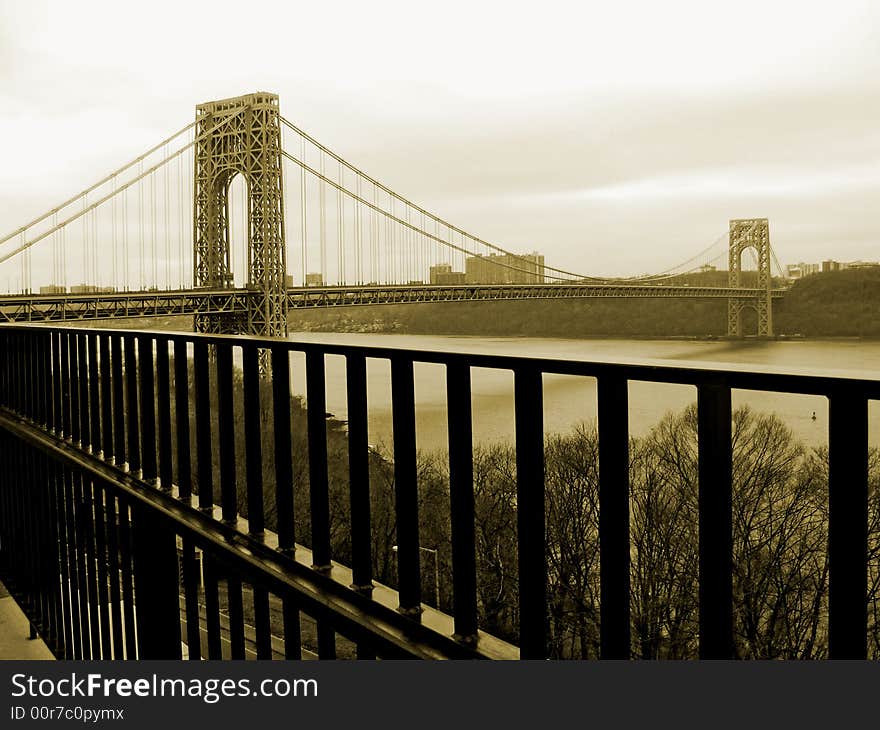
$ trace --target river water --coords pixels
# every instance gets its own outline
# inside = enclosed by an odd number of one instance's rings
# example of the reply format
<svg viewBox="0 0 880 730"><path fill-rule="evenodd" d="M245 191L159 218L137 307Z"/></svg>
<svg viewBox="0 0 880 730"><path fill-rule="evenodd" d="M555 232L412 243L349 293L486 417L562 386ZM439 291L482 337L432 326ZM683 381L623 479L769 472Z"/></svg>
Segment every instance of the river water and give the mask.
<svg viewBox="0 0 880 730"><path fill-rule="evenodd" d="M290 338L297 341L573 359L611 361L649 360L673 365L714 363L722 366L767 368L787 372L849 371L856 375L880 378L880 342L851 340L732 341L506 338L379 334L297 333ZM472 369L474 442L479 443L513 440L513 373L507 371ZM778 414L798 438L813 447L827 443L828 407L824 397L744 391L733 391L733 406L748 404L754 409ZM596 380L589 378L544 375L544 426L547 433L565 433L579 424L596 418ZM416 399L417 446L424 451L447 448L445 373L443 366L417 363L414 372ZM680 409L696 400L696 389L689 386L631 382L629 390L629 421L631 435L645 434L667 411ZM390 447L392 440L390 370L388 361L368 359L369 442ZM342 420L346 418L344 358L327 357L327 410ZM880 403L870 402L870 443L880 446ZM304 367L294 367L293 390L301 395L305 390Z"/></svg>

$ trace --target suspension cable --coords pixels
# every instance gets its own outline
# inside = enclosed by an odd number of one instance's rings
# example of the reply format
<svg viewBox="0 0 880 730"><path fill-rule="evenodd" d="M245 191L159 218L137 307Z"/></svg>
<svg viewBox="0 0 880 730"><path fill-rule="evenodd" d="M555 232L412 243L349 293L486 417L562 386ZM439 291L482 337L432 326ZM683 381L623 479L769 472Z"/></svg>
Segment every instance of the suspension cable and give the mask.
<svg viewBox="0 0 880 730"><path fill-rule="evenodd" d="M12 257L25 250L78 219L86 213L98 207L119 193L126 190L157 170L161 167L182 154L203 139L230 123L232 114L217 124L201 133L190 142L173 153L168 157L160 161L130 180L86 207L86 208L70 215L62 222L52 227L30 240L23 243L16 248L0 256L0 263L7 261ZM22 232L32 224L18 230ZM0 244L9 239L8 235ZM73 201L78 200L81 196L77 196ZM43 220L46 216L42 216L39 220Z"/></svg>

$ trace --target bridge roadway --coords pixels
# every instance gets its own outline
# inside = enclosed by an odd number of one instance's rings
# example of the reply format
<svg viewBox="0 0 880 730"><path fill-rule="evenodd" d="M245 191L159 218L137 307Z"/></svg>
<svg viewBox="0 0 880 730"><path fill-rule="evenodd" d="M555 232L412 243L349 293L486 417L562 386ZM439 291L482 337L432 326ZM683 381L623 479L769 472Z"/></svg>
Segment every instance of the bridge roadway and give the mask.
<svg viewBox="0 0 880 730"><path fill-rule="evenodd" d="M288 289L288 305L290 309L302 308L431 302L577 298L698 298L702 299L757 298L763 293L760 289L715 287L566 283L562 284L454 285L357 285L314 287L296 287ZM247 289L194 289L188 290L117 292L78 294L0 296L0 322L46 322L202 314L243 313L247 311L247 300L255 292ZM780 298L786 289L776 289L771 296Z"/></svg>

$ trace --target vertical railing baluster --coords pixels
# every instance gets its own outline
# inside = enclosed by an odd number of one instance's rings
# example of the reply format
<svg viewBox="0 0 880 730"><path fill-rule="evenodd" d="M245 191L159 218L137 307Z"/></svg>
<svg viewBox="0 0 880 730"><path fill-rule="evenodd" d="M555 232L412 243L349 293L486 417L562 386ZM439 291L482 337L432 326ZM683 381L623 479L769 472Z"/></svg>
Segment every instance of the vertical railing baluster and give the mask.
<svg viewBox="0 0 880 730"><path fill-rule="evenodd" d="M541 659L547 657L547 570L546 547L544 452L543 433L543 386L541 373L538 369L522 367L514 372L516 460L517 476L517 514L520 632L520 659Z"/></svg>
<svg viewBox="0 0 880 730"><path fill-rule="evenodd" d="M146 482L155 483L158 474L157 465L156 419L153 337L148 335L138 336L138 374L141 424L141 478Z"/></svg>
<svg viewBox="0 0 880 730"><path fill-rule="evenodd" d="M101 659L108 660L113 658L111 639L109 604L107 540L105 533L106 522L105 487L97 482L93 482L93 501L95 518L94 529L96 553L98 588L98 598L101 641Z"/></svg>
<svg viewBox="0 0 880 730"><path fill-rule="evenodd" d="M211 426L212 419L210 396L210 386L208 346L203 340L196 340L194 348L194 362L196 437L196 458L198 485L198 508L210 517L213 512L213 465Z"/></svg>
<svg viewBox="0 0 880 730"><path fill-rule="evenodd" d="M123 626L120 584L120 561L118 507L115 495L108 491L106 497L105 521L107 538L109 590L109 596L111 613L112 659L117 660L124 660Z"/></svg>
<svg viewBox="0 0 880 730"><path fill-rule="evenodd" d="M184 537L182 542L183 584L185 604L186 628L186 638L188 650L188 659L193 660L201 660L201 639L199 607L199 567L194 544L190 538Z"/></svg>
<svg viewBox="0 0 880 730"><path fill-rule="evenodd" d="M217 569L218 565L216 560L207 552L203 552L203 567L204 595L206 619L207 649L207 659L223 659L222 653L219 594Z"/></svg>
<svg viewBox="0 0 880 730"><path fill-rule="evenodd" d="M170 390L169 355L169 341L164 338L156 338L156 389L159 471L159 482L162 489L169 492L172 490L173 477L171 407Z"/></svg>
<svg viewBox="0 0 880 730"><path fill-rule="evenodd" d="M84 529L86 565L87 593L91 657L96 660L101 658L101 635L96 543L95 534L95 525L96 519L93 495L94 482L91 478L83 477L82 482L83 507L82 512L82 522Z"/></svg>
<svg viewBox="0 0 880 730"><path fill-rule="evenodd" d="M291 443L291 414L289 352L285 347L272 347L271 362L272 370L275 483L275 493L276 515L279 551L292 557L294 553L295 532Z"/></svg>
<svg viewBox="0 0 880 730"><path fill-rule="evenodd" d="M50 461L50 475L54 513L52 522L56 548L54 559L57 560L59 581L58 609L60 617L59 631L62 638L62 651L55 655L65 659L72 659L72 649L73 641L71 625L71 613L67 555L68 547L65 522L64 491L62 468L58 462Z"/></svg>
<svg viewBox="0 0 880 730"><path fill-rule="evenodd" d="M415 403L412 361L401 356L391 360L392 419L394 454L395 503L397 526L397 558L399 586L399 611L414 618L421 614L421 583L416 445Z"/></svg>
<svg viewBox="0 0 880 730"><path fill-rule="evenodd" d="M191 501L192 487L190 437L190 418L189 373L186 341L182 339L174 340L174 383L177 459L177 482L179 490L179 498L187 503Z"/></svg>
<svg viewBox="0 0 880 730"><path fill-rule="evenodd" d="M242 660L246 659L245 650L245 641L242 586L240 577L227 571L227 599L229 628L230 658L234 660Z"/></svg>
<svg viewBox="0 0 880 730"><path fill-rule="evenodd" d="M629 659L631 654L630 639L630 551L629 518L628 389L626 379L616 375L602 375L598 379L599 514L600 578L600 657L604 659Z"/></svg>
<svg viewBox="0 0 880 730"><path fill-rule="evenodd" d="M62 416L62 432L64 439L72 440L72 407L71 378L71 337L68 332L59 332L60 348L60 365L61 387L60 397Z"/></svg>
<svg viewBox="0 0 880 730"><path fill-rule="evenodd" d="M100 363L101 428L102 434L101 438L102 456L105 460L112 460L114 455L113 438L113 414L110 346L110 336L103 333L100 337L99 351Z"/></svg>
<svg viewBox="0 0 880 730"><path fill-rule="evenodd" d="M124 335L125 376L126 396L126 422L128 435L127 448L127 456L129 472L135 475L139 475L141 468L139 427L140 428L138 402L138 380L136 346L135 336Z"/></svg>
<svg viewBox="0 0 880 730"><path fill-rule="evenodd" d="M149 508L140 505L131 511L132 556L136 596L137 654L139 660L181 658L181 641L177 550L175 533L166 521Z"/></svg>
<svg viewBox="0 0 880 730"><path fill-rule="evenodd" d="M68 507L69 498L67 469L60 464L55 468L56 496L58 513L59 559L62 590L61 594L64 617L65 647L64 658L70 660L76 659L79 654L79 633L76 597L72 591L71 554L73 549L72 532L72 516Z"/></svg>
<svg viewBox="0 0 880 730"><path fill-rule="evenodd" d="M324 355L318 352L310 351L306 355L307 405L311 521L313 565L318 570L329 570L331 564L327 456L325 375Z"/></svg>
<svg viewBox="0 0 880 730"><path fill-rule="evenodd" d="M132 558L132 539L130 517L131 512L127 501L119 497L118 502L118 511L119 529L118 533L121 564L123 626L125 653L125 660L134 660L138 658L138 639L135 618L133 573Z"/></svg>
<svg viewBox="0 0 880 730"><path fill-rule="evenodd" d="M264 536L264 511L262 461L262 437L259 360L258 348L253 344L242 347L243 390L244 402L244 422L247 492L246 496L248 527L249 534L256 539L262 540Z"/></svg>
<svg viewBox="0 0 880 730"><path fill-rule="evenodd" d="M232 346L226 343L216 345L219 454L222 520L229 525L235 526L238 520L235 429L234 416L234 396L232 366Z"/></svg>
<svg viewBox="0 0 880 730"><path fill-rule="evenodd" d="M87 520L85 502L83 494L83 475L78 472L73 474L72 483L73 483L74 521L76 525L76 555L77 593L79 606L80 628L82 643L82 658L87 660L93 659L90 628L89 597L89 587L86 544L87 540Z"/></svg>
<svg viewBox="0 0 880 730"><path fill-rule="evenodd" d="M78 447L81 443L81 421L80 410L81 406L80 399L80 362L83 355L79 347L79 337L72 332L69 336L70 366L70 390L71 430L70 434L72 443Z"/></svg>
<svg viewBox="0 0 880 730"><path fill-rule="evenodd" d="M62 398L62 386L61 343L62 333L53 330L52 335L53 361L52 365L53 403L53 432L56 436L61 437L63 433L64 423L63 413L67 403Z"/></svg>
<svg viewBox="0 0 880 730"><path fill-rule="evenodd" d="M300 617L300 613L296 604L293 598L289 596L285 596L282 600L283 626L285 659L301 660L302 656L302 647Z"/></svg>
<svg viewBox="0 0 880 730"><path fill-rule="evenodd" d="M372 591L372 560L370 478L370 454L368 438L366 359L362 354L348 354L346 359L349 483L350 500L352 569L352 588L368 596Z"/></svg>
<svg viewBox="0 0 880 730"><path fill-rule="evenodd" d="M473 438L470 367L464 362L454 362L447 365L447 399L452 557L453 583L453 609L455 638L459 641L471 645L476 644L478 634L475 535L475 507L473 473Z"/></svg>
<svg viewBox="0 0 880 730"><path fill-rule="evenodd" d="M111 335L112 400L113 404L113 463L120 468L124 466L127 460L125 412L125 399L122 337L118 335ZM121 655L114 658L121 658Z"/></svg>
<svg viewBox="0 0 880 730"><path fill-rule="evenodd" d="M272 660L270 613L269 592L264 588L257 585L252 585L252 594L254 613L256 653L258 660Z"/></svg>
<svg viewBox="0 0 880 730"><path fill-rule="evenodd" d="M80 448L87 452L91 450L91 438L90 421L91 417L89 395L89 367L87 345L87 336L81 332L77 337L78 361L77 375L79 390L78 404L80 419L80 427L79 436Z"/></svg>
<svg viewBox="0 0 880 730"><path fill-rule="evenodd" d="M87 339L87 345L89 361L88 373L89 387L89 417L91 430L90 439L92 454L100 454L102 450L101 436L100 403L100 389L98 354L98 334L88 334Z"/></svg>
<svg viewBox="0 0 880 730"><path fill-rule="evenodd" d="M291 433L290 373L289 351L286 347L276 346L271 349L273 408L276 523L278 538L278 548L281 553L293 557L295 549L295 518L294 514ZM285 659L301 659L301 636L299 611L292 597L285 595L282 599L282 611Z"/></svg>
<svg viewBox="0 0 880 730"><path fill-rule="evenodd" d="M330 520L327 452L325 374L325 362L323 353L311 350L306 355L307 424L309 457L309 480L313 568L321 572L329 572L331 568ZM318 619L317 624L319 657L328 659L335 658L335 632L326 620Z"/></svg>
<svg viewBox="0 0 880 730"><path fill-rule="evenodd" d="M734 658L732 588L732 484L731 399L730 388L722 383L703 383L698 388L699 515L699 595L700 659L729 659Z"/></svg>
<svg viewBox="0 0 880 730"><path fill-rule="evenodd" d="M867 655L868 497L868 409L866 397L853 389L837 388L829 396L829 517L828 552L829 574L828 621L829 659L866 659Z"/></svg>

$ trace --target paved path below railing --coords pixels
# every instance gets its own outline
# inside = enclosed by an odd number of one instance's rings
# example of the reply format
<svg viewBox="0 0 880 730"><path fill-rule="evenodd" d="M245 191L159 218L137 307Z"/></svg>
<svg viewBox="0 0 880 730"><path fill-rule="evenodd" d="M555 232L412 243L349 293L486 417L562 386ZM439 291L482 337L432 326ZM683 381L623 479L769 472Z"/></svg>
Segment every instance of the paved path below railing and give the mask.
<svg viewBox="0 0 880 730"><path fill-rule="evenodd" d="M55 659L41 638L29 639L29 625L28 620L1 582L0 584L0 660L51 660Z"/></svg>

